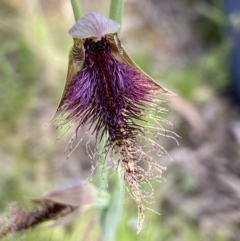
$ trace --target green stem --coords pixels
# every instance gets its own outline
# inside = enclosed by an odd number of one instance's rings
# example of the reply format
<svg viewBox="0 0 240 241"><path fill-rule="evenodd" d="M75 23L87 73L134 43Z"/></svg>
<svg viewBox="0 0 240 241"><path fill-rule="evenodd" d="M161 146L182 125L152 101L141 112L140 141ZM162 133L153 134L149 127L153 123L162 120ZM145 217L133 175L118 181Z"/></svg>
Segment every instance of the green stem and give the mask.
<svg viewBox="0 0 240 241"><path fill-rule="evenodd" d="M81 13L81 9L80 5L79 0L71 0L72 10L73 8L74 17L76 22L80 19L82 15Z"/></svg>
<svg viewBox="0 0 240 241"><path fill-rule="evenodd" d="M119 166L118 171L118 172L114 181L114 188L109 205L105 208L99 209L100 221L103 241L114 241L115 239L117 227L121 215L122 207L122 198L124 185L124 181L121 175L121 169ZM110 18L118 22L121 27L124 5L124 0L111 0L110 13ZM107 179L108 173L106 173L106 176L104 176L105 182ZM103 184L103 180L102 182L98 179L98 182ZM107 139L107 138L103 140L104 144ZM120 35L120 32L121 28L120 28L119 33ZM100 172L98 168L98 173L99 175L99 171ZM98 178L101 177L98 175Z"/></svg>
<svg viewBox="0 0 240 241"><path fill-rule="evenodd" d="M124 0L111 0L110 13L110 18L118 22L120 25L121 27L122 21L122 19L124 7ZM120 33L121 28L120 27L119 33Z"/></svg>
<svg viewBox="0 0 240 241"><path fill-rule="evenodd" d="M115 180L115 187L112 195L111 196L111 200L107 208L99 208L99 212L102 232L103 240L106 241L114 241L116 233L117 225L119 221L121 212L122 204L122 199L124 182L121 176L121 172L120 167ZM124 6L124 0L111 0L110 14L110 18L116 21L121 25L122 21L123 12ZM108 176L109 174L107 170L104 174L104 179L99 167L97 170L97 186L105 190L107 186L106 182L108 181ZM79 0L71 0L72 7L76 23L81 16L81 10ZM102 150L104 149L104 145L108 137L105 137L100 144L100 149ZM120 29L119 32L120 34Z"/></svg>
<svg viewBox="0 0 240 241"><path fill-rule="evenodd" d="M120 168L119 168L114 184L114 188L113 192L111 196L111 201L108 206L107 208L103 209L102 210L100 218L101 223L102 235L103 241L113 241L115 240L116 232L120 217L121 217L122 205L123 187L124 185L123 180L121 176L121 172Z"/></svg>

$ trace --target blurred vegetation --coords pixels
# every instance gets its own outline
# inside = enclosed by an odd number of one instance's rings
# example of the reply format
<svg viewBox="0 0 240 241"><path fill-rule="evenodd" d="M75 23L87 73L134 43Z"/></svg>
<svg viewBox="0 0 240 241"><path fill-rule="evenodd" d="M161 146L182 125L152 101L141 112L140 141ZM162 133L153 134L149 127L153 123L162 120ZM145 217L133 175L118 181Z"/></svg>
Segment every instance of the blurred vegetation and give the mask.
<svg viewBox="0 0 240 241"><path fill-rule="evenodd" d="M44 127L50 120L59 99L65 80L68 52L71 45L71 39L65 34L74 21L68 3L62 3L58 5L58 1L51 0L48 4L38 1L11 0L0 2L0 99L1 103L0 114L0 137L1 141L0 152L0 208L1 212L7 209L8 202L17 201L24 205L28 205L25 197L31 197L41 195L48 190L66 174L58 174L64 156L63 151L66 143L59 142L55 143L58 134L53 127ZM221 23L225 20L221 13L221 1L180 0L186 4L191 6L198 3L198 14L193 23L193 30L199 37L202 47L202 52L199 57L189 65L174 69L163 74L159 75L168 87L176 90L182 96L189 100L197 102L208 99L213 93L223 92L228 86L229 77L227 59L229 50L224 35ZM180 226L171 227L161 221L162 217L152 212L147 212L144 228L140 234L136 236L136 208L134 202L126 195L123 212L117 234L117 240L157 240L172 241L176 240L193 241L204 240L194 224L183 220ZM40 226L29 233L22 234L7 238L4 240L36 240L40 241L69 240L100 240L100 234L96 211L90 210L82 215L76 222L64 228L60 227L51 229ZM154 70L145 52L139 52L134 58L144 70L150 73ZM164 182L156 193L157 199L154 209L164 213L164 205L160 198L168 191L168 184ZM190 176L180 178L179 185L182 190L188 192L194 191L196 184ZM220 237L216 236L210 240L214 241L225 241ZM181 213L174 213L173 215L181 215Z"/></svg>
<svg viewBox="0 0 240 241"><path fill-rule="evenodd" d="M164 76L164 82L171 83L170 86L178 91L180 95L192 101L199 102L206 100L214 94L212 92L220 93L227 92L226 90L229 88L229 71L227 61L228 54L229 52L229 48L225 42L223 44L210 50L206 53L201 56L195 63L190 64L186 67L170 72L166 73L166 76Z"/></svg>

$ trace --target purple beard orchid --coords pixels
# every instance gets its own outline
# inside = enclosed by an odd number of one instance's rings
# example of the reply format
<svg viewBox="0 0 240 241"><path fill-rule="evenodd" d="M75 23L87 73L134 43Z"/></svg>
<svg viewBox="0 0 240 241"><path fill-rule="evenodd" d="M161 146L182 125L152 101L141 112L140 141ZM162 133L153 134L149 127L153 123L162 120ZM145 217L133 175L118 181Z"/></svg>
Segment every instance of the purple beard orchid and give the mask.
<svg viewBox="0 0 240 241"><path fill-rule="evenodd" d="M81 127L88 124L92 134L96 134L96 147L106 133L107 139L104 148L105 155L111 154L107 161L107 165L116 168L121 165L124 179L128 185L131 195L138 205L139 214L138 219L138 231L140 231L144 217L143 212L145 208L144 201L152 196L152 188L149 180L153 179L158 180L161 178L161 174L165 168L159 165L157 161L150 155L153 152L158 155L166 154L166 151L156 142L148 138L150 134L157 138L162 135L167 136L173 133L164 129L161 123L167 121L159 115L167 111L162 104L165 102L157 97L158 94L163 94L170 95L172 93L155 82L137 66L124 50L118 37L117 32L120 27L118 23L97 13L89 13L82 18L70 29L69 34L73 37L74 43L69 59L68 73L65 88L58 108L54 117L54 120L61 118L60 126L75 123L77 126L76 131L76 135ZM149 184L151 191L141 189L142 182Z"/></svg>

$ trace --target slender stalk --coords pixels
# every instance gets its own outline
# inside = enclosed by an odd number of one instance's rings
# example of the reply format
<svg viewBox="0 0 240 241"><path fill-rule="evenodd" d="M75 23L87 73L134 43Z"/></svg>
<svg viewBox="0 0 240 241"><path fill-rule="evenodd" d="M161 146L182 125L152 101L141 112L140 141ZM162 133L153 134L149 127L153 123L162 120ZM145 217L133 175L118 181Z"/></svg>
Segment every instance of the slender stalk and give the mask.
<svg viewBox="0 0 240 241"><path fill-rule="evenodd" d="M121 175L121 169L119 165L117 176L116 174L116 176L114 184L114 190L111 196L111 200L109 204L106 208L99 209L100 221L102 233L102 237L103 241L114 241L115 239L117 227L121 215L122 207L122 198L124 185L124 181ZM110 14L110 18L116 21L121 25L122 21L123 12L124 6L124 0L111 0ZM99 180L99 184L104 182ZM107 173L105 177L106 179L108 174ZM107 139L103 140L105 142L106 140ZM120 31L119 29L119 33L120 35Z"/></svg>
<svg viewBox="0 0 240 241"><path fill-rule="evenodd" d="M111 200L107 208L99 208L99 212L102 234L103 241L114 241L116 233L117 225L119 221L121 212L122 204L122 199L124 182L121 176L121 172L120 167L116 176L114 192L111 196ZM111 0L110 14L110 18L116 21L121 25L122 21L123 12L124 6L124 0ZM106 181L108 180L108 170L104 175L103 179L102 174L100 168L97 168L97 185L99 188L106 189L107 187ZM74 15L76 22L81 16L81 10L79 0L71 0L72 7ZM106 141L107 137L105 137L101 144L99 144L103 146L99 147L102 149L104 148L103 144ZM120 29L119 32L120 34Z"/></svg>
<svg viewBox="0 0 240 241"><path fill-rule="evenodd" d="M79 0L71 0L71 3L74 15L75 21L77 22L81 17L82 16L81 9L80 5Z"/></svg>
<svg viewBox="0 0 240 241"><path fill-rule="evenodd" d="M116 232L120 217L121 216L122 206L123 184L124 186L123 180L121 176L121 170L119 169L115 179L114 186L114 190L111 196L111 201L106 209L103 209L100 217L103 241L113 241L115 240Z"/></svg>
<svg viewBox="0 0 240 241"><path fill-rule="evenodd" d="M111 0L110 11L110 18L116 21L121 25L122 23L122 19L124 8L124 0ZM120 32L121 28L120 28L119 33L120 35Z"/></svg>

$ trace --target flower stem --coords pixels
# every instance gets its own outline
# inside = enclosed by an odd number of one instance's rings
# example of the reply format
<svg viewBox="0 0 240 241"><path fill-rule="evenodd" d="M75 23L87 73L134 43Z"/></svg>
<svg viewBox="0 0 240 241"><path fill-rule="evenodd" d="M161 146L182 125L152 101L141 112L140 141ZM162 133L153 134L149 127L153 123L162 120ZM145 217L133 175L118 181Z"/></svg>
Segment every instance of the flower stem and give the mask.
<svg viewBox="0 0 240 241"><path fill-rule="evenodd" d="M120 164L118 170L116 177L114 181L115 187L114 185L114 190L111 196L111 200L109 204L106 208L99 209L100 219L101 228L102 232L102 237L103 241L114 241L115 239L117 227L121 215L122 207L122 198L124 185L124 181L121 175L121 171ZM110 14L110 18L116 21L121 25L122 21L123 12L124 6L124 0L111 0ZM104 138L103 143L107 142ZM99 173L99 168L98 170L98 175ZM119 33L120 35L120 31L119 29ZM108 175L107 173L105 177Z"/></svg>
<svg viewBox="0 0 240 241"><path fill-rule="evenodd" d="M110 18L116 21L121 25L122 23L122 19L124 7L124 0L111 0L110 13ZM119 34L121 30L121 29L120 27Z"/></svg>
<svg viewBox="0 0 240 241"><path fill-rule="evenodd" d="M80 5L79 0L71 0L72 10L73 8L74 17L76 22L80 19L82 15L81 13L81 9Z"/></svg>
<svg viewBox="0 0 240 241"><path fill-rule="evenodd" d="M111 200L107 208L99 208L100 221L101 225L103 241L114 241L116 233L117 225L119 221L121 212L122 204L123 187L124 182L121 176L121 172L120 167L116 176L115 182L116 188L111 196ZM124 6L124 0L111 0L110 14L110 18L116 21L121 25ZM72 7L76 23L81 16L81 10L79 0L71 0ZM105 174L104 180L102 178L100 169L98 167L97 172L97 179L98 187L105 189L107 184L105 183L108 179L108 170ZM104 149L104 144L107 139L106 136L102 141L100 149ZM120 34L120 29L119 32Z"/></svg>
<svg viewBox="0 0 240 241"><path fill-rule="evenodd" d="M113 241L115 240L117 225L118 225L121 214L122 209L122 205L123 185L123 180L121 176L121 170L119 169L116 176L114 184L114 190L111 196L111 200L107 208L103 209L102 210L100 218L101 223L102 235L103 241Z"/></svg>

